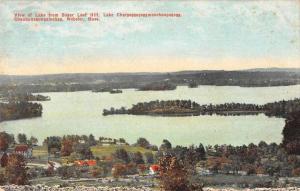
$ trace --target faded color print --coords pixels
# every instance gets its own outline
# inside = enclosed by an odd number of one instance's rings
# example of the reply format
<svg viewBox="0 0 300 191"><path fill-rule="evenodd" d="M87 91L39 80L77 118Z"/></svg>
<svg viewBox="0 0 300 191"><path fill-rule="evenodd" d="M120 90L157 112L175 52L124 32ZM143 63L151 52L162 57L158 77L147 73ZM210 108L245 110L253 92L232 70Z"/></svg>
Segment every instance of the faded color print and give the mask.
<svg viewBox="0 0 300 191"><path fill-rule="evenodd" d="M300 190L300 4L300 0L246 1L201 1L130 1L90 1L68 0L63 1L1 0L0 5L0 190L40 190L159 191L262 190Z"/></svg>

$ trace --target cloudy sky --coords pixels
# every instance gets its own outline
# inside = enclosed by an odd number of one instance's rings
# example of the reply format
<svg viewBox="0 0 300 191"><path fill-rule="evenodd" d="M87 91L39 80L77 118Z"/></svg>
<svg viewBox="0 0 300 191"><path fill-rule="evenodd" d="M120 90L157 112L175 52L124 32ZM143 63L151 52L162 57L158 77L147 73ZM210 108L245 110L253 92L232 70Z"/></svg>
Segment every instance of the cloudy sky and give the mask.
<svg viewBox="0 0 300 191"><path fill-rule="evenodd" d="M187 70L218 69L232 70L259 67L300 67L300 0L248 1L138 1L89 1L17 1L1 0L0 7L0 74L31 74L89 72L132 72L147 71L156 72ZM16 12L27 13L34 12L55 13L99 12L101 14L105 12L122 13L181 13L183 17L173 18L127 18L115 17L111 18L101 17L99 22L14 22L14 16Z"/></svg>

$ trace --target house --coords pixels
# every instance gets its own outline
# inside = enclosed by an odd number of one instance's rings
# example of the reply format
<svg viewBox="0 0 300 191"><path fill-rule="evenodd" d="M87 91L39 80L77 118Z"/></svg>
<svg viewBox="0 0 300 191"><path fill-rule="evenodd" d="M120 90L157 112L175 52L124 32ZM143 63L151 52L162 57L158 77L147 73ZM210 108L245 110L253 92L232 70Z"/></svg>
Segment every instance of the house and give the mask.
<svg viewBox="0 0 300 191"><path fill-rule="evenodd" d="M8 162L8 154L5 152L0 152L0 167L6 167Z"/></svg>
<svg viewBox="0 0 300 191"><path fill-rule="evenodd" d="M57 163L58 162L48 161L47 165L47 169L51 169L56 170L60 167L61 167L61 164Z"/></svg>
<svg viewBox="0 0 300 191"><path fill-rule="evenodd" d="M160 167L159 165L151 165L149 169L149 174L153 175L157 175L159 173Z"/></svg>
<svg viewBox="0 0 300 191"><path fill-rule="evenodd" d="M112 140L109 139L105 139L100 141L100 145L105 146L109 146L114 144L116 143Z"/></svg>
<svg viewBox="0 0 300 191"><path fill-rule="evenodd" d="M124 142L126 143L118 141L115 143L120 146L127 145L129 143Z"/></svg>
<svg viewBox="0 0 300 191"><path fill-rule="evenodd" d="M96 160L77 160L73 162L75 163L74 164L82 173L84 172L88 172L91 168L89 167L93 167L96 166L97 163Z"/></svg>
<svg viewBox="0 0 300 191"><path fill-rule="evenodd" d="M76 160L78 161L74 161L74 164L77 166L81 166L79 167L86 166L96 166L97 163L96 160Z"/></svg>
<svg viewBox="0 0 300 191"><path fill-rule="evenodd" d="M208 176L213 174L210 170L203 167L196 167L196 170L199 175L204 176Z"/></svg>
<svg viewBox="0 0 300 191"><path fill-rule="evenodd" d="M31 148L27 145L16 145L14 151L14 153L22 155L26 158L31 158L32 156L32 148Z"/></svg>
<svg viewBox="0 0 300 191"><path fill-rule="evenodd" d="M247 174L247 172L245 171L239 170L241 171L237 171L238 176L239 175L246 176Z"/></svg>

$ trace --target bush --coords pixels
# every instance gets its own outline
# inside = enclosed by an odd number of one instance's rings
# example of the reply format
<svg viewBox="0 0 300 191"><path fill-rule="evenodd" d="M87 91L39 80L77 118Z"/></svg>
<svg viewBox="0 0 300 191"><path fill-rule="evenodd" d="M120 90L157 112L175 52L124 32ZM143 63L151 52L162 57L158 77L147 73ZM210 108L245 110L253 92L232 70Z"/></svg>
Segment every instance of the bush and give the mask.
<svg viewBox="0 0 300 191"><path fill-rule="evenodd" d="M6 183L7 179L3 173L0 173L0 185L4 185Z"/></svg>
<svg viewBox="0 0 300 191"><path fill-rule="evenodd" d="M115 178L117 178L126 174L127 168L126 170L126 165L119 163L118 163L114 165L112 169L112 176Z"/></svg>
<svg viewBox="0 0 300 191"><path fill-rule="evenodd" d="M292 175L295 176L300 176L300 167L296 168L292 170Z"/></svg>
<svg viewBox="0 0 300 191"><path fill-rule="evenodd" d="M165 156L160 159L159 163L160 167L160 171L159 175L161 187L164 191L194 191L199 190L199 191L203 190L201 185L191 184L188 179L188 175L186 170L183 165L180 161L178 161L176 157L166 156Z"/></svg>
<svg viewBox="0 0 300 191"><path fill-rule="evenodd" d="M73 166L63 166L61 167L60 167L57 169L58 175L62 177L63 178L67 179L73 177L77 177L77 173L78 174L75 167Z"/></svg>
<svg viewBox="0 0 300 191"><path fill-rule="evenodd" d="M21 155L15 154L11 154L8 159L8 162L6 168L5 174L8 179L9 183L12 184L21 185L28 184L28 179L26 173L26 163L24 157Z"/></svg>
<svg viewBox="0 0 300 191"><path fill-rule="evenodd" d="M100 177L101 176L103 171L101 167L94 167L91 171L92 176L95 177Z"/></svg>

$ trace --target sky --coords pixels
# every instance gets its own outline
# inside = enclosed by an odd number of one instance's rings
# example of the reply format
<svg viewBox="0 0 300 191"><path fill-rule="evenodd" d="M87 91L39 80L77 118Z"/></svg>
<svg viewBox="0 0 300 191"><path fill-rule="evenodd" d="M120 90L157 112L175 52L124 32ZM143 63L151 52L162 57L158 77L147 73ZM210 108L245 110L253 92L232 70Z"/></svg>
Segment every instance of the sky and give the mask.
<svg viewBox="0 0 300 191"><path fill-rule="evenodd" d="M69 1L18 1L0 0L0 74L21 74L25 75L59 73L151 72L165 72L185 70L235 70L253 68L280 67L300 67L300 0L246 1L203 1L145 1ZM14 22L14 16L16 12L25 13L59 13L100 12L100 22ZM159 17L143 18L102 17L102 14L107 12L118 13L180 13L182 17L168 18Z"/></svg>

